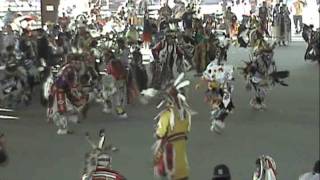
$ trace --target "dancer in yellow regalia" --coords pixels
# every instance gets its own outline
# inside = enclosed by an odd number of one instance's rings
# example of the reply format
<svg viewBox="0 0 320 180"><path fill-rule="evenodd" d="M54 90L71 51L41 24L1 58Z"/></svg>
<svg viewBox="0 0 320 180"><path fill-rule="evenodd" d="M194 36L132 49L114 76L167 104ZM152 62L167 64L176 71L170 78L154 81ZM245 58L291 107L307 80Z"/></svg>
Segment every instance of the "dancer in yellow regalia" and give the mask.
<svg viewBox="0 0 320 180"><path fill-rule="evenodd" d="M162 104L166 104L165 109L156 117L157 121L156 133L155 133L157 140L154 146L154 165L155 175L158 176L165 177L170 180L187 180L189 176L189 166L187 158L187 135L190 130L191 122L191 110L186 102L186 98L181 90L184 87L190 84L189 80L181 82L184 75L182 73L172 86L168 87L166 91L166 100L162 101L158 107L162 105Z"/></svg>

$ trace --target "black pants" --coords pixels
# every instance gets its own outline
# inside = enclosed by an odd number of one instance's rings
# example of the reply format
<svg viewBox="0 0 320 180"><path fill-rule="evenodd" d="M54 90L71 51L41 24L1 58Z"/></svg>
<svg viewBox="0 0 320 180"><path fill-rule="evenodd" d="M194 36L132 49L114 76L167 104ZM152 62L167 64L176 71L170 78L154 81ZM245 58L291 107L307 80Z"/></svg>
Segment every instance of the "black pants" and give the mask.
<svg viewBox="0 0 320 180"><path fill-rule="evenodd" d="M302 31L303 27L302 16L300 15L294 15L293 18L296 31ZM299 30L298 27L298 21L299 23Z"/></svg>

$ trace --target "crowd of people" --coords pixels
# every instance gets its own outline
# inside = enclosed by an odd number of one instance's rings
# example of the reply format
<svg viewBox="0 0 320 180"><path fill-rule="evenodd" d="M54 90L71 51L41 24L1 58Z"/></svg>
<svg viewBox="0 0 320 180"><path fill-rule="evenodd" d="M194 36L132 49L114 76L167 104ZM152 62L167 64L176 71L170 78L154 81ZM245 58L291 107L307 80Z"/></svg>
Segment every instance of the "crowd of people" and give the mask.
<svg viewBox="0 0 320 180"><path fill-rule="evenodd" d="M47 109L47 120L57 126L57 135L64 135L72 133L68 126L70 122L79 123L81 119L86 117L92 103L99 103L104 113L112 113L119 118L128 118L127 106L138 99L146 103L156 95L163 95L165 99L157 106L164 109L156 116L157 123L155 132L156 142L154 146L154 169L157 176L178 180L188 180L189 174L186 147L187 136L191 128L191 119L194 112L187 102L186 88L190 85L190 80L184 80L185 73L194 69L196 77L207 86L205 101L210 108L210 130L221 134L225 126L225 118L234 111L232 96L234 90L233 81L234 67L227 62L229 46L233 45L252 49L249 60L241 70L247 82L246 88L254 92L249 105L260 111L266 108L265 101L266 93L270 86L277 84L288 86L283 80L289 76L289 71L278 71L273 56L275 47L290 44L291 28L290 12L286 4L275 4L272 11L265 1L257 12L251 11L249 15L243 15L241 22L229 6L224 14L212 14L199 18L197 4L191 3L187 5L177 0L175 8L171 8L166 4L159 10L157 19L150 17L148 8L143 9L143 23L134 15L140 13L135 11L134 2L129 1L126 8L122 8L119 13L102 19L99 6L94 6L87 12L72 18L65 14L52 24L46 24L44 28L33 30L22 28L20 33L14 32L9 23L2 33L1 70L1 84L0 101L2 106L13 108L30 104L35 93L35 88L40 84L41 102ZM276 166L272 157L263 155L257 159L257 169L254 174L254 179L277 179ZM110 160L100 146L94 146L96 165L99 173L113 173L115 179L123 179L109 169ZM301 16L304 1L298 0L294 6L296 10L294 18L296 33L303 31ZM231 179L228 167L219 164L214 171L214 180ZM0 160L4 162L7 158L1 136L0 141ZM92 172L86 172L86 178L93 178L93 170L91 166ZM266 38L275 38L275 44L270 44ZM313 43L309 51L315 48ZM319 173L319 167L314 173ZM306 38L312 37L307 33ZM195 89L200 87L200 82Z"/></svg>

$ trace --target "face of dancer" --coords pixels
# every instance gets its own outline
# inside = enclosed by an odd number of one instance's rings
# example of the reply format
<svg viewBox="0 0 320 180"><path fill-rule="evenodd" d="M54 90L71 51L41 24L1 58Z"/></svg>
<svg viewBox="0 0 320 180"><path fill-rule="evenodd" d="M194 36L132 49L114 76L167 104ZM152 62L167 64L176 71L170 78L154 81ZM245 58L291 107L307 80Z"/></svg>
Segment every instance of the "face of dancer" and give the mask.
<svg viewBox="0 0 320 180"><path fill-rule="evenodd" d="M177 95L178 95L178 93L177 89L176 89L172 87L167 90L168 93L171 97L173 101L175 106L179 109L181 108Z"/></svg>
<svg viewBox="0 0 320 180"><path fill-rule="evenodd" d="M81 66L81 65L80 61L78 61L75 59L74 58L71 62L71 64L76 70L80 70Z"/></svg>

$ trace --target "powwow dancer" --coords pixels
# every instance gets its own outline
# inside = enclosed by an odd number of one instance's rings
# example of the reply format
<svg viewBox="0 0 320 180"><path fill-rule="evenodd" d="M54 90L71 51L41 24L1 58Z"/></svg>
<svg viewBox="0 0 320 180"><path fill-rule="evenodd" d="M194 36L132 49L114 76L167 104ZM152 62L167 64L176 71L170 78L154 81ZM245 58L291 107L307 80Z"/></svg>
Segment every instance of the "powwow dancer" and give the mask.
<svg viewBox="0 0 320 180"><path fill-rule="evenodd" d="M58 135L62 135L67 134L72 132L68 130L68 121L71 121L77 123L79 122L79 113L86 104L88 100L88 96L83 96L81 92L81 87L78 81L78 72L80 68L79 55L72 54L68 56L69 63L63 66L59 73L57 74L57 78L51 88L49 93L48 116L49 120L52 120L57 126L59 128L57 132Z"/></svg>
<svg viewBox="0 0 320 180"><path fill-rule="evenodd" d="M183 88L191 83L188 81L182 81L184 74L180 74L175 83L170 85L166 90L164 94L166 98L158 106L159 109L162 105L165 105L165 109L156 116L157 121L156 131L155 135L157 139L156 143L154 145L154 171L155 175L168 179L173 180L187 180L189 175L189 167L187 158L186 147L187 135L191 128L191 110L188 104L187 104L185 95L183 93Z"/></svg>
<svg viewBox="0 0 320 180"><path fill-rule="evenodd" d="M155 59L154 66L152 83L157 89L161 89L165 87L170 81L174 79L174 65L176 65L177 69L178 74L179 73L183 72L182 66L182 60L183 54L181 50L177 45L175 41L176 35L174 31L169 30L166 34L166 38L161 41L152 49L152 53Z"/></svg>
<svg viewBox="0 0 320 180"><path fill-rule="evenodd" d="M266 94L270 86L271 85L275 85L276 82L284 86L288 86L282 79L289 77L289 71L277 71L276 65L274 59L273 59L275 44L271 47L270 44L265 44L264 46L260 46L256 48L253 54L253 58L249 62L245 62L247 67L241 68L247 82L246 88L249 90L254 89L254 95L250 101L250 105L254 108L258 110L262 110L266 108L266 106L264 102Z"/></svg>
<svg viewBox="0 0 320 180"><path fill-rule="evenodd" d="M233 112L234 107L232 97L233 90L234 88L232 82L234 80L233 75L233 66L229 65L218 65L213 62L211 62L207 67L203 74L201 79L201 83L207 83L207 89L205 95L205 100L211 108L211 125L210 130L221 134L221 130L226 126L224 121L228 114ZM198 90L200 83L195 86Z"/></svg>
<svg viewBox="0 0 320 180"><path fill-rule="evenodd" d="M114 109L117 115L122 118L127 118L127 114L125 109L127 102L127 70L126 70L124 65L120 60L116 59L112 50L107 50L106 54L105 52L106 67L105 72L106 70L106 75L102 78L103 86L104 109L104 112L108 113L111 112L111 109Z"/></svg>
<svg viewBox="0 0 320 180"><path fill-rule="evenodd" d="M256 169L253 175L253 180L276 180L277 174L276 164L272 157L264 155L261 155L256 161Z"/></svg>
<svg viewBox="0 0 320 180"><path fill-rule="evenodd" d="M106 142L107 141L106 137L105 132L102 128L99 132L99 141L97 144L93 142L89 134L90 133L86 133L86 137L88 141L92 148L92 150L85 154L85 167L82 176L82 180L125 180L127 179L118 172L113 170L112 165L112 157L110 154L118 150L117 148Z"/></svg>

